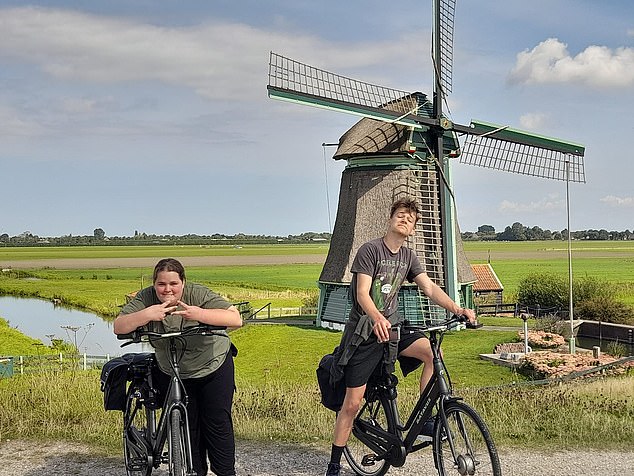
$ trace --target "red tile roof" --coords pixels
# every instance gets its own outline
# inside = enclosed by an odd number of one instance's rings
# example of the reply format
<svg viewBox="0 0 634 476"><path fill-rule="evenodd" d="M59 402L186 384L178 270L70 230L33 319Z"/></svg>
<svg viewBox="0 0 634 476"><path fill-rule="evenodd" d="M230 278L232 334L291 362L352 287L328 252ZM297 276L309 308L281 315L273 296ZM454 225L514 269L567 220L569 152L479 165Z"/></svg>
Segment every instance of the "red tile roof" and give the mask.
<svg viewBox="0 0 634 476"><path fill-rule="evenodd" d="M499 291L503 291L503 286L490 264L472 264L471 266L477 279L473 286L473 291L476 292Z"/></svg>

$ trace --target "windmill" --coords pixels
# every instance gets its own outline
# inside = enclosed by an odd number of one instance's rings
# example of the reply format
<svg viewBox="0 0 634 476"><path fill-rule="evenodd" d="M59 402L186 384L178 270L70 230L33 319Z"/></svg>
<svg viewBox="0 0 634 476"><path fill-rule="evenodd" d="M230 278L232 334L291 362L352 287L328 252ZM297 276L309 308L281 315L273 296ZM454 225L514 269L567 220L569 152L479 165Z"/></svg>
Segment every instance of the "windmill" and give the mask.
<svg viewBox="0 0 634 476"><path fill-rule="evenodd" d="M351 279L350 266L359 246L365 241L383 235L387 211L393 200L404 195L414 196L423 211L415 235L408 244L415 251L431 278L453 298L467 304L471 298L469 284L476 281L462 250L452 192L450 159L458 156L461 163L549 179L585 182L583 145L537 135L504 126L473 120L468 126L455 123L443 115L443 104L452 87L453 37L455 0L433 0L432 55L434 70L434 88L431 100L422 92L413 93L375 85L329 72L270 52L268 95L272 98L354 114L364 117L341 137L334 159L348 160L342 175L337 214L330 249L319 280L320 292L318 322L344 323L349 311L348 285ZM404 286L399 297L400 311L408 320L418 322L435 317L439 310L413 287Z"/></svg>

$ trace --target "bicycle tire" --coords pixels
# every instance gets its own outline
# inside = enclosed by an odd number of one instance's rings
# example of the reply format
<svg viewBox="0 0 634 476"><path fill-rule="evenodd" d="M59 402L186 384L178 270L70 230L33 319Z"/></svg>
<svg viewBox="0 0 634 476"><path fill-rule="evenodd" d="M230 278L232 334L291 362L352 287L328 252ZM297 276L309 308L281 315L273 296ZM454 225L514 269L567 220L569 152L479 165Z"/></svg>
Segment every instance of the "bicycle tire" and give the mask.
<svg viewBox="0 0 634 476"><path fill-rule="evenodd" d="M374 460L376 453L357 438L355 437L353 432L350 436L344 451L345 458L352 470L359 476L382 476L386 474L391 465L385 460ZM390 431L386 408L388 404L381 397L371 402L365 402L362 408L356 417L353 426L359 421L376 426L386 431Z"/></svg>
<svg viewBox="0 0 634 476"><path fill-rule="evenodd" d="M140 409L136 409L136 398L131 403L129 408L134 408L130 416L126 411L124 414L124 430L123 435L124 459L127 476L150 476L153 468L152 461L153 457L148 445L148 413L152 411L143 405Z"/></svg>
<svg viewBox="0 0 634 476"><path fill-rule="evenodd" d="M454 401L445 405L444 410L447 421L449 434L439 418L435 426L433 443L434 451L434 460L439 476L457 475L464 476L501 476L501 469L497 451L490 433L485 423L476 411L464 402ZM451 435L456 452L454 459L447 435Z"/></svg>
<svg viewBox="0 0 634 476"><path fill-rule="evenodd" d="M186 450L185 429L184 420L179 410L173 410L170 415L169 456L169 476L186 476L187 472L186 463Z"/></svg>

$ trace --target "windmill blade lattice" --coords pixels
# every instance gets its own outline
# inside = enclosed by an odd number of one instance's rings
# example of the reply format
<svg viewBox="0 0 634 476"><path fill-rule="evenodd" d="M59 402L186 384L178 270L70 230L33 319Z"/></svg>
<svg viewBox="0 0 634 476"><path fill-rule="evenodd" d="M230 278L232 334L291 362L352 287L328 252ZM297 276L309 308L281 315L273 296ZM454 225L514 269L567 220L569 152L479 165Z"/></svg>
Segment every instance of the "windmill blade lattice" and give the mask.
<svg viewBox="0 0 634 476"><path fill-rule="evenodd" d="M444 93L448 94L452 92L452 78L453 56L453 37L455 9L455 0L440 0L439 9L439 22L438 26L439 30L440 54L440 82Z"/></svg>
<svg viewBox="0 0 634 476"><path fill-rule="evenodd" d="M397 123L417 128L421 127L421 118L417 116L416 119L407 116L416 115L419 105L417 100L411 93L356 80L314 67L271 52L269 66L269 83L267 87L270 97L354 114L379 120Z"/></svg>
<svg viewBox="0 0 634 476"><path fill-rule="evenodd" d="M480 135L468 134L461 149L460 162L465 164L543 178L574 182L585 183L585 173L583 156L586 148L578 144L545 137L491 124L472 121L471 130L478 130Z"/></svg>

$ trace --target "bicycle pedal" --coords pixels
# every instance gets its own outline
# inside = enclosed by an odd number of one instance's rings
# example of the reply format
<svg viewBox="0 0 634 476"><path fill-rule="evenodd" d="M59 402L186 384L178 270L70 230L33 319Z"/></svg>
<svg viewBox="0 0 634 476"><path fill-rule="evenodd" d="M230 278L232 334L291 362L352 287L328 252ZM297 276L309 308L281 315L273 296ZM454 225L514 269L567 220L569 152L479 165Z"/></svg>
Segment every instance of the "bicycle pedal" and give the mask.
<svg viewBox="0 0 634 476"><path fill-rule="evenodd" d="M376 462L376 455L374 454L366 454L368 455L364 455L361 462L362 466L373 466Z"/></svg>

